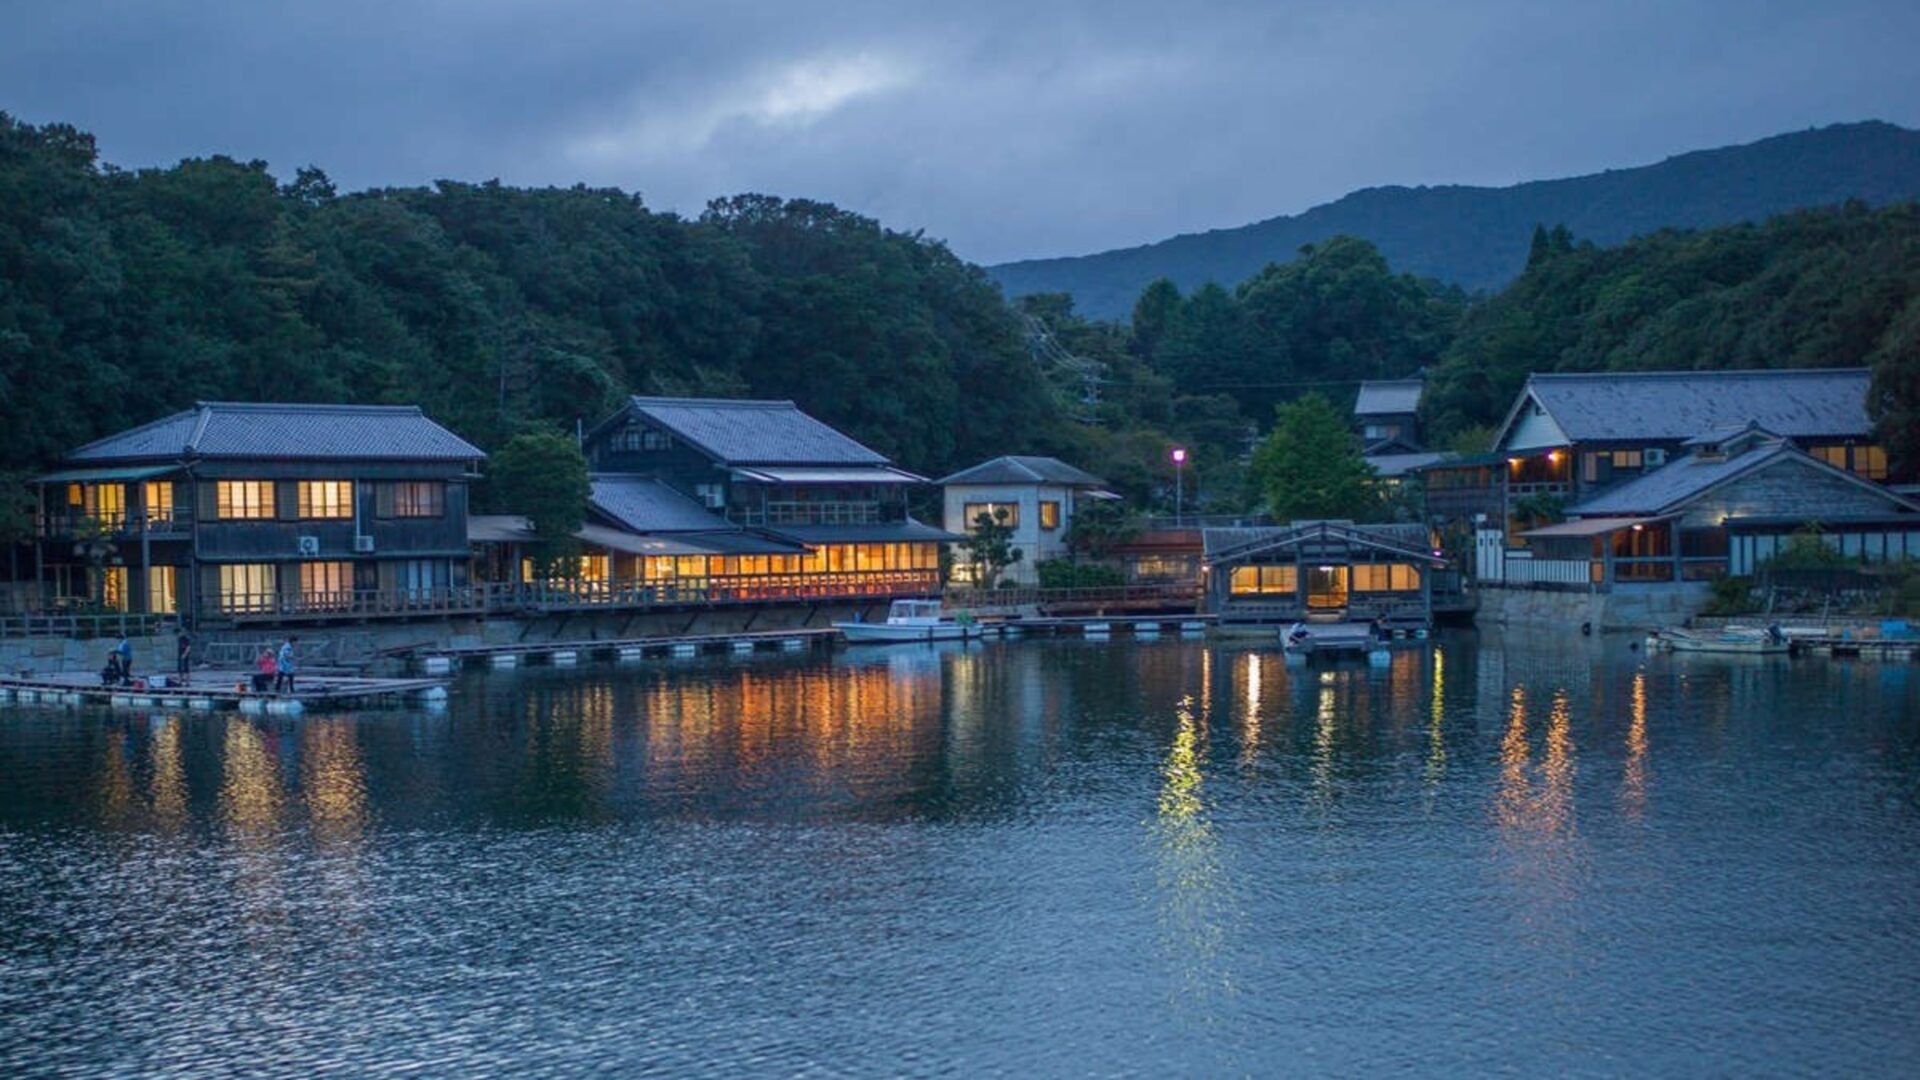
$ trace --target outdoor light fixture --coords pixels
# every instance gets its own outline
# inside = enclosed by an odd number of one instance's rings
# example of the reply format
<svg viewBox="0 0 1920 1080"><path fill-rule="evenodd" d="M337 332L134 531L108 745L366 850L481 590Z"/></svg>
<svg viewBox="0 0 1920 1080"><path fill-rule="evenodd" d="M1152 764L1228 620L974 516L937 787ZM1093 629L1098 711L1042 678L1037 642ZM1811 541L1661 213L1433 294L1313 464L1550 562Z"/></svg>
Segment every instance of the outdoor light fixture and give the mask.
<svg viewBox="0 0 1920 1080"><path fill-rule="evenodd" d="M1187 450L1182 447L1173 447L1170 452L1170 460L1177 466L1182 465L1186 462L1188 454Z"/></svg>
<svg viewBox="0 0 1920 1080"><path fill-rule="evenodd" d="M1176 507L1175 524L1179 525L1183 517L1183 503L1184 499L1183 480L1183 471L1188 455L1187 448L1176 446L1170 449L1169 456L1176 473Z"/></svg>

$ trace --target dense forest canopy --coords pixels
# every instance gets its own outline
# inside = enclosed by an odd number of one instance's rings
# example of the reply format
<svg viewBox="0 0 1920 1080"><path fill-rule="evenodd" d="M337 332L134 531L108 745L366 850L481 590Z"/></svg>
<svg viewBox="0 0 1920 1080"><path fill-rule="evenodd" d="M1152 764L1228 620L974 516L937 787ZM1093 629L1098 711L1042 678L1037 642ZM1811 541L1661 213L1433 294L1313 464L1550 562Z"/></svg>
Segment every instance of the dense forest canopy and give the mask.
<svg viewBox="0 0 1920 1080"><path fill-rule="evenodd" d="M454 183L342 195L317 168L280 183L261 164L216 157L132 172L99 163L91 137L66 125L30 126L0 116L0 471L41 469L74 445L207 399L414 403L490 451L527 432L565 432L608 413L626 393L784 397L916 470L936 474L1002 453L1057 453L1141 502L1172 502L1171 444L1192 451L1184 477L1189 508L1238 512L1271 499L1273 477L1247 478L1247 462L1278 407L1315 391L1344 411L1361 379L1431 373L1426 413L1435 445L1498 420L1529 370L1874 365L1875 409L1897 454L1920 455L1920 208L1850 205L1699 232L1662 231L1610 249L1577 240L1566 228L1533 228L1526 270L1509 288L1485 298L1393 269L1373 243L1344 236L1309 245L1231 289L1155 281L1136 296L1128 323L1087 320L1063 293L1004 300L987 276L934 241L816 202L749 194L715 201L697 220L652 212L628 192Z"/></svg>

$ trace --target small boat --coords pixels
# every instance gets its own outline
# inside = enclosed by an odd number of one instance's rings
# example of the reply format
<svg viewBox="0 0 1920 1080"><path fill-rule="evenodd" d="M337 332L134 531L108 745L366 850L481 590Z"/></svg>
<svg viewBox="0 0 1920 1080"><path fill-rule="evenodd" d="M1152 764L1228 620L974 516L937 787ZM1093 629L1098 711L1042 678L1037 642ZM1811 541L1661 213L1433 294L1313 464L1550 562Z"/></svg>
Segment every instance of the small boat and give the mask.
<svg viewBox="0 0 1920 1080"><path fill-rule="evenodd" d="M833 626L851 643L928 642L979 638L984 630L968 611L949 616L943 614L941 602L933 600L896 600L891 603L886 621L882 623L854 622L833 622Z"/></svg>
<svg viewBox="0 0 1920 1080"><path fill-rule="evenodd" d="M1376 625L1358 622L1328 623L1296 622L1280 634L1281 648L1288 659L1301 660L1317 655L1332 657L1343 655L1365 656L1372 662L1384 663L1390 658L1385 639Z"/></svg>
<svg viewBox="0 0 1920 1080"><path fill-rule="evenodd" d="M1758 655L1788 653L1792 647L1789 638L1777 627L1750 627L1730 625L1714 631L1694 631L1678 628L1670 628L1656 631L1648 638L1648 648L1679 652L1703 652Z"/></svg>

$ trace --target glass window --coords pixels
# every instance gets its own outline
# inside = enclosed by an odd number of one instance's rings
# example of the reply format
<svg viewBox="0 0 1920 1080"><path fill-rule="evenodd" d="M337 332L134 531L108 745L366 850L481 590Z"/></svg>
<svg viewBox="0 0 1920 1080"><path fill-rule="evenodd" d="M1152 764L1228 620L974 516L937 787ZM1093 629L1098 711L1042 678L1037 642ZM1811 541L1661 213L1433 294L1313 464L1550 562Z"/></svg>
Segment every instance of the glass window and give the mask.
<svg viewBox="0 0 1920 1080"><path fill-rule="evenodd" d="M671 437L665 432L649 427L644 427L641 433L641 445L644 450L665 450L671 447L672 443Z"/></svg>
<svg viewBox="0 0 1920 1080"><path fill-rule="evenodd" d="M609 441L609 449L615 452L631 452L641 449L642 428L638 425L629 424L616 430Z"/></svg>
<svg viewBox="0 0 1920 1080"><path fill-rule="evenodd" d="M276 517L275 486L271 481L223 481L216 482L216 516L223 520L246 520L269 519Z"/></svg>
<svg viewBox="0 0 1920 1080"><path fill-rule="evenodd" d="M972 532L977 528L980 515L985 514L989 519L1009 527L1017 527L1019 523L1019 505L1015 503L966 503L963 510L965 529Z"/></svg>
<svg viewBox="0 0 1920 1080"><path fill-rule="evenodd" d="M228 613L270 611L274 609L277 586L277 568L271 564L227 564L219 566L219 590L218 599L221 610Z"/></svg>
<svg viewBox="0 0 1920 1080"><path fill-rule="evenodd" d="M333 519L350 518L353 514L353 485L351 481L327 480L323 481L300 481L297 485L297 502L298 516L302 519Z"/></svg>
<svg viewBox="0 0 1920 1080"><path fill-rule="evenodd" d="M1293 564L1262 566L1240 566L1232 568L1229 581L1230 593L1237 595L1272 594L1289 595L1297 594L1298 570Z"/></svg>
<svg viewBox="0 0 1920 1080"><path fill-rule="evenodd" d="M1058 528L1060 524L1060 503L1056 501L1041 501L1039 505L1039 526L1045 530L1053 530Z"/></svg>
<svg viewBox="0 0 1920 1080"><path fill-rule="evenodd" d="M172 566L152 566L147 569L147 584L146 611L151 614L174 614L178 613L177 582L177 568Z"/></svg>
<svg viewBox="0 0 1920 1080"><path fill-rule="evenodd" d="M144 501L146 517L149 522L171 522L174 514L174 486L171 481L145 482L144 489Z"/></svg>
<svg viewBox="0 0 1920 1080"><path fill-rule="evenodd" d="M353 568L351 563L340 561L306 562L299 564L300 594L303 605L309 608L342 609L350 606L353 586Z"/></svg>
<svg viewBox="0 0 1920 1080"><path fill-rule="evenodd" d="M445 484L437 481L406 481L393 484L393 515L397 517L436 518L445 516Z"/></svg>
<svg viewBox="0 0 1920 1080"><path fill-rule="evenodd" d="M1853 471L1863 477L1875 480L1885 480L1888 475L1888 459L1885 449L1876 445L1861 445L1853 447Z"/></svg>
<svg viewBox="0 0 1920 1080"><path fill-rule="evenodd" d="M102 582L102 600L105 607L109 610L125 612L128 608L128 574L126 566L109 566L104 568Z"/></svg>

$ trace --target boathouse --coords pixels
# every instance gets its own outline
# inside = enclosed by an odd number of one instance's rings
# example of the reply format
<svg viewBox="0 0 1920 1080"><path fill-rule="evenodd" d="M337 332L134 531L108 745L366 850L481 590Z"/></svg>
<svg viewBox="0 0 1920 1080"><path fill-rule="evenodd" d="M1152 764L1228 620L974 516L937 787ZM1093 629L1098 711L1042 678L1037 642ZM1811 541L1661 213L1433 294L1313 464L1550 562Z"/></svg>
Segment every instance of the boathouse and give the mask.
<svg viewBox="0 0 1920 1080"><path fill-rule="evenodd" d="M939 545L960 538L911 518L907 494L928 482L786 401L636 397L584 435L583 448L590 467L592 520L580 536L586 546L578 577L564 584L581 602L613 604L925 596L939 592Z"/></svg>
<svg viewBox="0 0 1920 1080"><path fill-rule="evenodd" d="M1427 546L1428 532L1421 524L1358 524L1348 521L1303 521L1281 527L1204 529L1203 536L1207 569L1207 606L1222 625L1283 624L1298 621L1380 621L1393 627L1420 628L1430 625L1433 612L1433 578L1446 562Z"/></svg>
<svg viewBox="0 0 1920 1080"><path fill-rule="evenodd" d="M89 443L67 454L56 470L37 478L39 510L36 576L42 610L123 612L178 616L197 624L414 615L468 608L467 487L485 455L414 407L206 402L154 422Z"/></svg>

